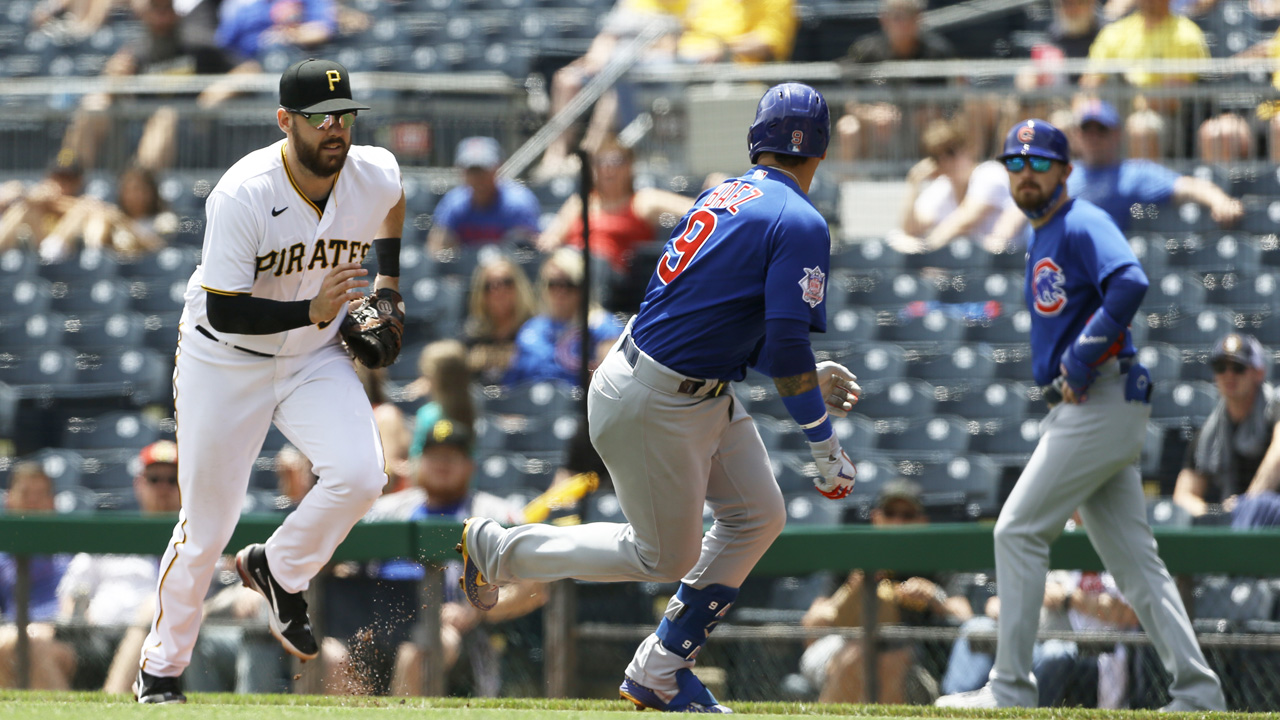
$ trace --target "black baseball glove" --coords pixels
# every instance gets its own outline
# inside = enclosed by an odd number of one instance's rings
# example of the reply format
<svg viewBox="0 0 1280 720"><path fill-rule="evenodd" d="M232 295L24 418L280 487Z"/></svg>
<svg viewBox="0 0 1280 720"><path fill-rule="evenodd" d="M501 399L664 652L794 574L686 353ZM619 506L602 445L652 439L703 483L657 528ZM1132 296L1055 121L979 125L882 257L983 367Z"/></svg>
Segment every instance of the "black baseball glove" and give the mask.
<svg viewBox="0 0 1280 720"><path fill-rule="evenodd" d="M365 366L376 369L389 366L395 362L401 350L404 326L405 308L402 296L395 289L383 288L361 300L353 302L339 329L339 334L351 356Z"/></svg>

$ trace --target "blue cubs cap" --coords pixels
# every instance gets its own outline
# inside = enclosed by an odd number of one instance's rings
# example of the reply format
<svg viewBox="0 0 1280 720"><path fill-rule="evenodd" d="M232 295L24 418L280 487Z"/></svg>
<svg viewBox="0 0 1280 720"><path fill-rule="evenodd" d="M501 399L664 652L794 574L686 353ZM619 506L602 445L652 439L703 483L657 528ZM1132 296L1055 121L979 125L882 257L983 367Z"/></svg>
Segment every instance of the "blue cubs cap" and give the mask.
<svg viewBox="0 0 1280 720"><path fill-rule="evenodd" d="M816 89L801 83L783 83L769 89L759 101L755 117L748 131L749 156L753 164L762 152L771 152L808 157L820 157L825 154L830 136L829 110L825 99Z"/></svg>
<svg viewBox="0 0 1280 720"><path fill-rule="evenodd" d="M1089 122L1095 122L1109 129L1114 129L1120 124L1119 116L1114 106L1102 100L1096 99L1090 99L1079 109L1078 122L1081 126Z"/></svg>
<svg viewBox="0 0 1280 720"><path fill-rule="evenodd" d="M1007 134L1002 152L997 158L1001 160L1018 156L1030 156L1043 157L1066 163L1070 156L1068 139L1063 132L1044 120L1038 119L1028 119L1014 126Z"/></svg>

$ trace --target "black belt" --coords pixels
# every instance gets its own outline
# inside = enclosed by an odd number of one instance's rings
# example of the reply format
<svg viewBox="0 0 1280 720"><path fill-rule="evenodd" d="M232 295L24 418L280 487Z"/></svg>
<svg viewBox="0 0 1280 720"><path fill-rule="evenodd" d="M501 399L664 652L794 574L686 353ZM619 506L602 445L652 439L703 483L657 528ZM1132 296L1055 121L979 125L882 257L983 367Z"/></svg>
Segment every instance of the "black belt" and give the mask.
<svg viewBox="0 0 1280 720"><path fill-rule="evenodd" d="M684 379L675 391L680 394L695 395L709 383L716 383L715 387L705 395L709 397L717 397L722 394L729 385L729 381L721 380L710 380ZM623 340L622 351L629 365L634 369L640 357L640 352L629 333Z"/></svg>
<svg viewBox="0 0 1280 720"><path fill-rule="evenodd" d="M275 356L249 349L220 340L205 328L200 325L196 325L196 330L209 339L249 354L260 357L268 358L272 358Z"/></svg>

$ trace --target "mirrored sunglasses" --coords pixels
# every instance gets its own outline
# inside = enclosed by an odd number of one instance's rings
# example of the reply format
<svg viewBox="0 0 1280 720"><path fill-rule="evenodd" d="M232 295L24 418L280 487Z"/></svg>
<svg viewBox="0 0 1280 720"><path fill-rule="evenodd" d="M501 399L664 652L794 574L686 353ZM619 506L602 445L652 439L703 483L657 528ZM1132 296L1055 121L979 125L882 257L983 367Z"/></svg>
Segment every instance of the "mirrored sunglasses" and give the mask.
<svg viewBox="0 0 1280 720"><path fill-rule="evenodd" d="M1036 156L1017 156L1004 159L1004 164L1007 170L1012 173L1020 173L1029 163L1032 170L1037 173L1044 173L1048 172L1053 163L1052 159Z"/></svg>
<svg viewBox="0 0 1280 720"><path fill-rule="evenodd" d="M356 111L349 111L339 115L319 113L307 113L292 110L288 111L301 117L310 127L319 130L326 130L333 126L335 119L340 129L349 129L354 125L357 115Z"/></svg>

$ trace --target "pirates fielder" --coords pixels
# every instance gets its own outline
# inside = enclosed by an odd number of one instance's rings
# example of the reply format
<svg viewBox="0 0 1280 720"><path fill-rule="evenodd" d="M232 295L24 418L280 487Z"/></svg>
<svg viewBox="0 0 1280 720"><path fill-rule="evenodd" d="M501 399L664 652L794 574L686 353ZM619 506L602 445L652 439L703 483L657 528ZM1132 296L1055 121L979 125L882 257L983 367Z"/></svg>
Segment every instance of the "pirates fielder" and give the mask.
<svg viewBox="0 0 1280 720"><path fill-rule="evenodd" d="M380 269L373 286L380 297L397 289L399 244L405 211L398 164L386 149L351 145L353 123L365 106L353 101L347 69L334 62L309 58L288 68L281 79L277 122L286 139L248 154L228 170L208 197L202 261L188 281L174 373L181 513L162 558L152 626L143 648L134 695L143 703L185 702L179 678L189 663L201 620L201 606L217 562L236 524L254 461L272 422L313 463L319 482L265 544L253 544L239 552L235 563L246 585L263 594L270 606L270 629L288 652L307 660L318 654L301 592L380 493L386 481L380 441L371 408L338 335L349 302L360 299L368 282L359 263L372 247Z"/></svg>

